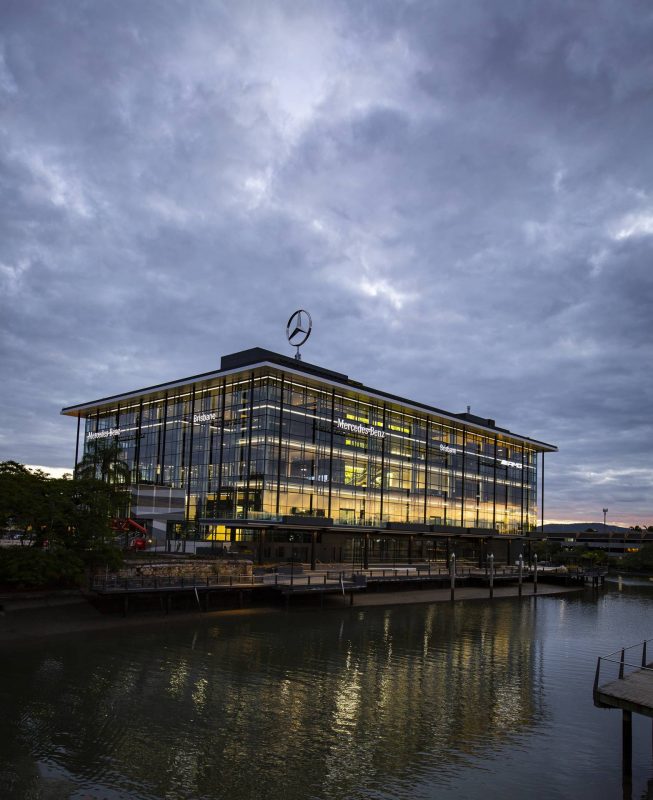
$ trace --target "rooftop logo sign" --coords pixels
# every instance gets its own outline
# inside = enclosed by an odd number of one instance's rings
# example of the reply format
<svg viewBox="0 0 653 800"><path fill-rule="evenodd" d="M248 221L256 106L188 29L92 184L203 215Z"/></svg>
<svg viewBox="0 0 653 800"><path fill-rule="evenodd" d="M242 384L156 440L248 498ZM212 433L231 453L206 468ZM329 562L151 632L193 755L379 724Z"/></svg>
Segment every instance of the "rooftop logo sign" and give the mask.
<svg viewBox="0 0 653 800"><path fill-rule="evenodd" d="M312 320L309 312L299 309L291 315L288 321L286 329L286 333L288 341L291 345L297 348L295 358L301 361L301 356L299 352L299 347L305 343L311 334L312 328Z"/></svg>
<svg viewBox="0 0 653 800"><path fill-rule="evenodd" d="M386 432L372 426L368 426L358 423L349 422L343 418L338 418L335 423L336 427L340 430L355 433L368 435L373 438L385 439Z"/></svg>

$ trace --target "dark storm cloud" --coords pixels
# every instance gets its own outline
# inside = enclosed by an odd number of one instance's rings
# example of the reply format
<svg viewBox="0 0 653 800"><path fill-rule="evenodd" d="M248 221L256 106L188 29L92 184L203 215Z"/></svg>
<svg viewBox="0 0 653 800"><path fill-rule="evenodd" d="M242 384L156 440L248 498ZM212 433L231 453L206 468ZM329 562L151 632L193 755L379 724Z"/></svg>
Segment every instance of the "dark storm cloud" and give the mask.
<svg viewBox="0 0 653 800"><path fill-rule="evenodd" d="M605 505L614 521L653 522L651 329L653 214L651 132L653 128L653 19L647 3L393 2L312 3L5 3L0 14L0 267L3 383L0 457L53 465L72 465L73 422L57 415L61 406L211 369L222 354L256 345L284 351L283 324L295 306L309 307L316 326L304 356L375 386L452 410L471 409L517 431L561 446L546 464L548 517L597 519Z"/></svg>

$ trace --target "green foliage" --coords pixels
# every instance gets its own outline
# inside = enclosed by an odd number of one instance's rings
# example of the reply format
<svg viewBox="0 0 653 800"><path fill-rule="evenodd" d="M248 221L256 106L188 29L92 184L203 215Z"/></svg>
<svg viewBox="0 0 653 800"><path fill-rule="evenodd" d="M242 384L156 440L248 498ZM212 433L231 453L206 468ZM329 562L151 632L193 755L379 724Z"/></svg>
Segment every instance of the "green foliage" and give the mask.
<svg viewBox="0 0 653 800"><path fill-rule="evenodd" d="M106 483L128 484L130 480L130 472L128 464L122 458L122 449L119 441L99 441L95 442L76 466L75 470L77 478L98 479Z"/></svg>
<svg viewBox="0 0 653 800"><path fill-rule="evenodd" d="M621 562L626 569L640 570L648 572L653 572L653 544L646 544L636 553L630 553L625 555Z"/></svg>
<svg viewBox="0 0 653 800"><path fill-rule="evenodd" d="M80 586L83 582L85 573L84 562L77 553L63 549L50 551L34 548L0 548L0 586L11 588L72 588Z"/></svg>
<svg viewBox="0 0 653 800"><path fill-rule="evenodd" d="M554 558L563 551L560 542L548 541L533 541L532 546L532 553L537 555L539 561L557 560Z"/></svg>
<svg viewBox="0 0 653 800"><path fill-rule="evenodd" d="M0 528L18 529L24 532L32 546L0 549L5 569L3 580L9 585L21 585L28 586L77 585L85 565L93 569L107 565L112 569L121 563L121 553L113 546L114 534L111 528L112 518L124 516L129 502L129 494L124 485L118 486L94 478L54 479L39 471L32 472L16 462L0 462Z"/></svg>
<svg viewBox="0 0 653 800"><path fill-rule="evenodd" d="M67 478L54 479L39 471L31 472L21 465L10 461L0 463L0 528L17 528L31 535L36 546L42 546L46 541L51 545L84 551L112 540L111 518L124 515L130 496L123 486L117 486L92 478L81 478L73 481Z"/></svg>
<svg viewBox="0 0 653 800"><path fill-rule="evenodd" d="M608 561L608 556L606 552L599 550L585 550L579 554L581 559L584 564L589 564L593 566L597 566L601 564L606 564Z"/></svg>
<svg viewBox="0 0 653 800"><path fill-rule="evenodd" d="M101 569L107 569L110 573L119 570L124 564L124 556L122 551L116 547L109 544L104 544L87 551L83 554L84 564L93 571Z"/></svg>

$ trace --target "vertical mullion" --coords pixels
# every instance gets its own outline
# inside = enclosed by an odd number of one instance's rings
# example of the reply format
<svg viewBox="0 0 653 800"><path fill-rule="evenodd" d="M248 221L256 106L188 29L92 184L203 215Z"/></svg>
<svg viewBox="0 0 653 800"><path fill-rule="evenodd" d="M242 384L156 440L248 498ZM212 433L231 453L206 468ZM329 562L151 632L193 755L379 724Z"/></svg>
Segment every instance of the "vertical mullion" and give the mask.
<svg viewBox="0 0 653 800"><path fill-rule="evenodd" d="M246 483L244 509L245 513L245 519L249 518L250 479L251 461L251 450L254 408L254 372L252 372L250 378L249 405L248 436L246 466Z"/></svg>
<svg viewBox="0 0 653 800"><path fill-rule="evenodd" d="M493 509L492 526L496 531L496 501L497 479L497 442L498 438L495 433L494 440L494 452L493 475Z"/></svg>
<svg viewBox="0 0 653 800"><path fill-rule="evenodd" d="M281 458L283 442L282 432L283 428L284 397L285 387L285 374L282 373L281 377L280 386L279 415L278 449L277 460L277 475L276 498L275 512L278 517L280 511L281 474Z"/></svg>
<svg viewBox="0 0 653 800"><path fill-rule="evenodd" d="M462 433L463 444L462 447L461 483L461 518L460 527L464 529L465 523L465 496L466 488L465 484L466 478L466 428L463 428Z"/></svg>
<svg viewBox="0 0 653 800"><path fill-rule="evenodd" d="M385 486L386 475L385 468L386 435L382 438L381 455L381 486L380 507L379 526L382 526L383 522L384 512ZM387 407L385 402L383 406L382 423L384 432L386 432L387 422Z"/></svg>
<svg viewBox="0 0 653 800"><path fill-rule="evenodd" d="M143 400L141 397L140 401L138 415L139 413L135 447L134 466L136 481L137 485L139 483L140 467L140 453L142 429Z"/></svg>
<svg viewBox="0 0 653 800"><path fill-rule="evenodd" d="M333 458L334 430L335 424L334 420L335 410L335 389L332 389L331 394L330 432L329 457L329 472L327 514L327 518L332 518L332 496L333 474Z"/></svg>
<svg viewBox="0 0 653 800"><path fill-rule="evenodd" d="M158 466L160 471L160 481L162 486L164 484L165 466L165 454L167 431L168 407L168 393L166 392L164 396L163 425L163 434L160 438L160 447L159 462Z"/></svg>
<svg viewBox="0 0 653 800"><path fill-rule="evenodd" d="M521 454L521 461L522 467L521 474L521 504L520 525L522 536L524 531L524 492L525 486L524 479L525 475L524 458L525 447L522 443Z"/></svg>
<svg viewBox="0 0 653 800"><path fill-rule="evenodd" d="M220 427L219 457L218 458L218 480L216 492L218 505L221 503L222 482L223 459L224 443L224 434L226 407L226 392L227 378L223 379L222 389ZM219 513L217 506L215 511Z"/></svg>
<svg viewBox="0 0 653 800"><path fill-rule="evenodd" d="M193 450L194 430L195 424L193 420L195 407L195 386L193 386L192 392L190 418L190 425L191 425L189 442L188 457L188 472L187 483L186 514L186 535L188 530L190 507L191 485L192 477L193 455Z"/></svg>
<svg viewBox="0 0 653 800"><path fill-rule="evenodd" d="M425 434L425 448L424 471L424 509L423 520L425 527L427 524L427 509L428 487L429 463L430 424L430 418L426 417Z"/></svg>
<svg viewBox="0 0 653 800"><path fill-rule="evenodd" d="M544 478L544 451L542 451L542 462L541 485L541 529L542 535L544 532Z"/></svg>
<svg viewBox="0 0 653 800"><path fill-rule="evenodd" d="M80 423L81 417L78 413L77 418L76 445L75 450L75 458L73 474L74 480L77 476L77 472L79 457L79 443Z"/></svg>

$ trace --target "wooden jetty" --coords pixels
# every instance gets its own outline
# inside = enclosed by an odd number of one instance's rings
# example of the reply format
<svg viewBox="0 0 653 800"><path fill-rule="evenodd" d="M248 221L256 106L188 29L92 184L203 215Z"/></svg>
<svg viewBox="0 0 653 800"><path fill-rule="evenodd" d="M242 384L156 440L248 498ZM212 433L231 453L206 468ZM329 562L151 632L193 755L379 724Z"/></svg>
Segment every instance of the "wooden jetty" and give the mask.
<svg viewBox="0 0 653 800"><path fill-rule="evenodd" d="M190 598L200 611L208 611L217 599L220 607L231 603L241 607L255 598L264 602L280 596L285 597L287 607L291 596L308 595L342 594L343 598L348 597L352 605L354 592L364 589L367 585L355 575L332 571L306 573L299 566L287 570L281 569L273 573L246 576L232 575L139 576L95 578L90 588L91 594L102 600L119 601L123 615L127 615L136 599L157 599L164 613L168 614L174 597Z"/></svg>
<svg viewBox="0 0 653 800"><path fill-rule="evenodd" d="M491 559L485 569L457 563L452 555L451 564L419 563L408 565L375 565L364 569L355 567L339 568L308 569L308 565L298 564L279 566L274 570L256 570L250 575L221 574L151 575L95 576L89 592L103 605L121 609L124 615L138 606L157 604L166 615L173 605L192 603L199 611L260 603L275 603L275 598L284 600L287 608L292 597L301 602L311 596L318 597L322 606L327 595L340 595L353 606L355 594L372 591L450 588L452 602L456 596L456 587L487 587L489 599L494 597L494 588L506 584L518 584L520 597L527 582L531 584L530 592L537 593L538 580L543 583L563 583L567 585L602 585L602 575L551 569L536 570L527 566L494 565Z"/></svg>
<svg viewBox="0 0 653 800"><path fill-rule="evenodd" d="M653 662L648 661L647 649L653 640L646 640L638 644L622 648L608 655L598 658L593 689L594 705L601 708L622 710L622 767L624 776L629 777L632 773L632 714L636 713L653 718ZM610 677L606 683L602 682L606 675Z"/></svg>

